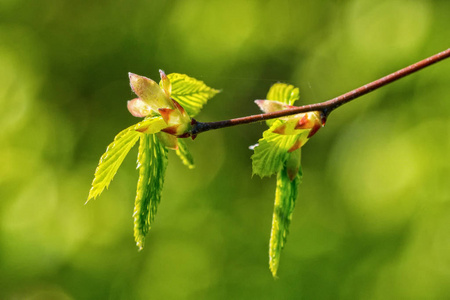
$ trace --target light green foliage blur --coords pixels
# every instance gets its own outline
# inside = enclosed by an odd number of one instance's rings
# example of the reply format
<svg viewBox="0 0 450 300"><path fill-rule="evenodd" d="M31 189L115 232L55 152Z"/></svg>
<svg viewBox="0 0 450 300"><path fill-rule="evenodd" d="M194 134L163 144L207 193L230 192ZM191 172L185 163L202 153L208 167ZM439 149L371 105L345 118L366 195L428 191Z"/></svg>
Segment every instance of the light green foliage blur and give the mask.
<svg viewBox="0 0 450 300"><path fill-rule="evenodd" d="M201 134L194 142L186 140L197 167L189 171L171 152L156 222L147 236L145 249L139 252L133 242L133 198L137 182L136 162L137 148L132 149L108 190L97 200L84 204L98 158L117 133L137 120L127 112L126 101L134 98L126 75L131 72L157 78L157 69L188 74L222 90L196 117L199 121L213 121L260 113L253 100L260 99L274 82L282 81L300 87L302 103L314 103L334 97L449 47L450 33L450 2L434 0L270 1L33 1L7 0L0 3L0 299L445 299L450 293L450 188L448 184L450 143L449 95L450 61L444 61L343 106L331 114L326 124L302 150L303 179L290 228L289 242L283 251L277 281L266 271L275 179L252 176L249 148L267 128L266 124L240 126Z"/></svg>

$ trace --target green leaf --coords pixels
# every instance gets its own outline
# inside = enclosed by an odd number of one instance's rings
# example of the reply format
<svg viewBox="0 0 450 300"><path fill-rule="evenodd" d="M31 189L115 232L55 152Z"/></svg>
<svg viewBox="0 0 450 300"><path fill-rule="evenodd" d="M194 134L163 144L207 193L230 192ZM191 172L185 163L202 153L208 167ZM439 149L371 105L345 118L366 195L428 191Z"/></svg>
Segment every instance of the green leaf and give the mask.
<svg viewBox="0 0 450 300"><path fill-rule="evenodd" d="M130 150L135 144L139 138L140 132L154 133L159 131L167 126L161 117L149 117L140 122L125 129L116 135L113 142L108 146L105 153L101 157L97 168L96 169L93 182L88 196L88 200L97 198L110 183L113 179L119 167Z"/></svg>
<svg viewBox="0 0 450 300"><path fill-rule="evenodd" d="M299 89L293 86L294 85L290 85L283 83L276 83L271 86L271 87L266 97L267 100L273 100L288 104L289 105L293 105L295 101L299 99ZM266 123L269 127L277 120L275 119L271 119L273 120L267 120Z"/></svg>
<svg viewBox="0 0 450 300"><path fill-rule="evenodd" d="M176 153L182 161L184 165L186 165L189 169L193 169L195 167L194 164L193 158L187 147L187 146L184 140L182 139L178 139L178 148L176 151Z"/></svg>
<svg viewBox="0 0 450 300"><path fill-rule="evenodd" d="M257 174L261 177L270 176L273 174L278 173L283 167L289 155L288 150L294 145L298 138L298 135L282 135L271 132L283 123L278 119L270 128L263 133L263 137L258 141L258 145L254 149L254 153L252 156L252 164L253 174Z"/></svg>
<svg viewBox="0 0 450 300"><path fill-rule="evenodd" d="M253 174L257 174L262 177L271 175L277 172L277 182L274 209L272 223L271 236L269 246L269 265L273 276L276 277L280 259L281 251L285 245L294 208L302 175L301 164L301 146L307 141L310 130L296 130L300 120L293 118L283 118L281 119L269 120L265 122L270 128L263 133L263 137L254 148L254 153L252 156L252 164ZM291 85L280 83L272 85L265 100L258 100L254 102L264 111L271 111L279 109L284 109L283 105L293 105L295 101L299 99L299 89ZM277 102L271 102L266 100L279 101Z"/></svg>
<svg viewBox="0 0 450 300"><path fill-rule="evenodd" d="M290 153L286 163L286 168L288 176L292 182L299 172L301 172L301 148L299 148L294 151Z"/></svg>
<svg viewBox="0 0 450 300"><path fill-rule="evenodd" d="M155 135L151 134L141 134L138 158L139 179L138 181L134 212L134 234L136 243L140 250L143 248L146 235L150 229L157 211L157 207L160 202L161 194L164 181L164 177L168 161L166 149Z"/></svg>
<svg viewBox="0 0 450 300"><path fill-rule="evenodd" d="M291 181L288 175L287 167L284 167L277 175L276 191L273 215L270 241L269 246L269 265L273 276L276 277L280 259L281 251L285 245L293 212L298 194L298 187L302 178L301 168L295 178Z"/></svg>
<svg viewBox="0 0 450 300"><path fill-rule="evenodd" d="M115 137L113 142L108 146L105 153L101 157L97 168L95 172L94 179L87 200L94 199L102 193L105 188L107 188L114 177L119 167L130 150L135 144L139 138L140 133L133 130L135 125L134 125L122 131Z"/></svg>
<svg viewBox="0 0 450 300"><path fill-rule="evenodd" d="M171 93L171 97L179 103L186 111L190 117L193 117L199 113L203 106L210 99L219 92L218 90L211 88L204 84L204 82L188 76L183 74L175 73L167 75L171 83L172 87ZM162 87L162 80L160 84Z"/></svg>
<svg viewBox="0 0 450 300"><path fill-rule="evenodd" d="M161 116L152 116L146 118L142 121L128 128L131 130L137 131L148 134L153 134L159 132L168 126Z"/></svg>
<svg viewBox="0 0 450 300"><path fill-rule="evenodd" d="M173 103L159 84L154 81L146 77L131 73L129 73L130 85L135 94L139 97L139 99L146 103L153 112L157 113L159 109L164 108L173 109Z"/></svg>
<svg viewBox="0 0 450 300"><path fill-rule="evenodd" d="M178 138L175 136L171 134L168 134L164 132L157 132L156 135L161 143L168 149L175 150L178 148Z"/></svg>
<svg viewBox="0 0 450 300"><path fill-rule="evenodd" d="M267 95L266 99L269 100L274 100L279 101L285 103L289 105L293 105L295 101L299 99L299 89L293 86L294 85L290 85L283 83L277 83L273 85L272 85Z"/></svg>

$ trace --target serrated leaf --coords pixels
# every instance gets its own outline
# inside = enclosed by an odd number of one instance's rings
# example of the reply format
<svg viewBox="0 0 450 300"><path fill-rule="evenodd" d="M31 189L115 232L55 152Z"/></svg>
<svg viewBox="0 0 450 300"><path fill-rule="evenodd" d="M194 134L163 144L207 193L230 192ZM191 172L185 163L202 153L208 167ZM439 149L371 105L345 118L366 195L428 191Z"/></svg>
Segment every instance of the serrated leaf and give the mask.
<svg viewBox="0 0 450 300"><path fill-rule="evenodd" d="M135 144L139 138L139 132L127 128L119 133L111 144L107 148L106 152L101 156L98 167L95 172L94 179L88 196L88 200L97 198L102 193L105 188L107 188L114 177L119 167L130 150Z"/></svg>
<svg viewBox="0 0 450 300"><path fill-rule="evenodd" d="M186 165L189 169L193 169L195 167L194 164L193 158L187 147L187 146L184 140L182 139L178 139L178 148L176 151L176 153L179 157L185 166Z"/></svg>
<svg viewBox="0 0 450 300"><path fill-rule="evenodd" d="M167 151L155 135L141 134L138 158L139 179L138 181L134 212L134 234L136 243L140 250L143 248L146 235L150 229L157 211L158 204L160 203L161 194L164 181L164 177L168 161L167 158Z"/></svg>
<svg viewBox="0 0 450 300"><path fill-rule="evenodd" d="M276 191L273 215L270 241L269 246L269 265L273 276L276 277L280 259L281 252L286 242L293 211L298 194L298 187L300 183L302 174L300 169L296 177L291 182L286 166L277 175L277 180Z"/></svg>
<svg viewBox="0 0 450 300"><path fill-rule="evenodd" d="M188 76L183 74L175 73L167 75L171 83L171 97L181 105L186 111L190 117L193 117L199 113L203 106L210 99L219 92L218 90L208 87L204 82ZM160 84L162 87L162 80Z"/></svg>
<svg viewBox="0 0 450 300"><path fill-rule="evenodd" d="M273 85L272 85L267 95L266 99L269 100L274 100L279 101L285 103L289 105L293 105L295 101L299 99L299 89L293 86L294 85L290 85L283 83L277 83Z"/></svg>
<svg viewBox="0 0 450 300"><path fill-rule="evenodd" d="M104 189L108 187L110 183L113 179L119 167L130 150L135 144L139 138L140 132L157 132L167 126L161 117L151 117L146 119L123 130L115 137L113 142L108 146L105 153L101 157L97 168L96 169L93 182L88 197L88 201L97 197L102 193Z"/></svg>
<svg viewBox="0 0 450 300"><path fill-rule="evenodd" d="M261 177L270 176L280 171L283 167L287 159L289 154L288 152L298 139L298 135L280 135L272 131L281 125L283 121L277 120L270 128L263 133L263 137L258 141L258 145L254 149L254 153L252 156L252 164L253 174L259 175Z"/></svg>
<svg viewBox="0 0 450 300"><path fill-rule="evenodd" d="M148 117L142 121L130 127L130 129L136 131L148 134L153 134L159 132L168 126L161 116L154 117L152 116L153 117Z"/></svg>
<svg viewBox="0 0 450 300"><path fill-rule="evenodd" d="M299 99L299 89L291 85L283 83L276 83L271 86L271 87L268 92L266 98L268 100L274 100L289 105L293 105L295 101ZM267 120L266 123L269 127L277 120L275 119L270 119L272 120Z"/></svg>

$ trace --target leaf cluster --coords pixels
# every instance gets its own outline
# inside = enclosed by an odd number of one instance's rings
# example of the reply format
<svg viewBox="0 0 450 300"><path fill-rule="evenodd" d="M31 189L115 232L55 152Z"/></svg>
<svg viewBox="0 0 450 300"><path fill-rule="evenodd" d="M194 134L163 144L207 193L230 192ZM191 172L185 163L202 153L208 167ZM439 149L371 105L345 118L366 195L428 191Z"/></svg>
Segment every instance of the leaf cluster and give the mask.
<svg viewBox="0 0 450 300"><path fill-rule="evenodd" d="M158 85L150 79L130 73L131 87L138 97L128 102L128 110L135 116L145 118L141 121L120 132L101 157L94 176L88 200L97 198L109 185L128 152L139 141L137 167L139 174L134 210L134 234L136 243L140 250L144 247L145 238L153 223L161 197L168 160L168 151L173 149L188 168L194 168L193 159L182 137L190 136L192 118L197 115L210 98L220 91L207 87L203 82L182 74L166 74L161 70L161 80ZM318 116L318 112L309 112L292 116L266 121L269 127L263 134L256 145L251 147L254 151L252 158L253 173L262 177L276 175L276 184L275 199L269 248L269 264L272 275L276 277L281 253L286 241L302 175L301 164L301 148L321 125ZM291 85L277 82L270 89L265 100L255 100L256 104L266 113L291 108L299 98L299 89Z"/></svg>
<svg viewBox="0 0 450 300"><path fill-rule="evenodd" d="M133 217L134 217L134 234L136 243L140 250L144 247L145 237L149 231L154 220L161 197L165 174L168 162L167 154L169 149L174 150L183 163L190 169L194 168L194 162L186 144L183 139L163 132L168 125L160 113L151 112L143 121L131 126L117 134L113 141L107 148L105 153L101 156L88 197L88 201L97 198L109 185L130 149L140 140L137 163L137 168L139 172ZM183 109L192 117L199 113L204 104L219 91L206 86L203 82L182 74L173 73L168 75L166 79L170 80L171 88L170 98L180 104ZM164 78L159 83L160 88L163 89Z"/></svg>

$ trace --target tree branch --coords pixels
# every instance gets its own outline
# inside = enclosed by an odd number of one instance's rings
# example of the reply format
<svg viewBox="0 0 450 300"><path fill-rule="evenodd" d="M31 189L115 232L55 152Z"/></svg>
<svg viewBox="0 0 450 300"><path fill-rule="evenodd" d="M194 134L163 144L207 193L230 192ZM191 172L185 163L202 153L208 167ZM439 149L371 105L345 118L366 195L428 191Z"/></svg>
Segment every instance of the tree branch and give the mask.
<svg viewBox="0 0 450 300"><path fill-rule="evenodd" d="M192 125L191 134L193 138L200 133L210 130L257 122L312 111L320 111L325 118L334 110L344 104L386 85L399 79L411 74L440 61L450 56L450 48L397 71L379 79L351 91L339 96L324 102L301 106L295 108L274 112L249 116L238 118L214 122L198 122L194 120Z"/></svg>

